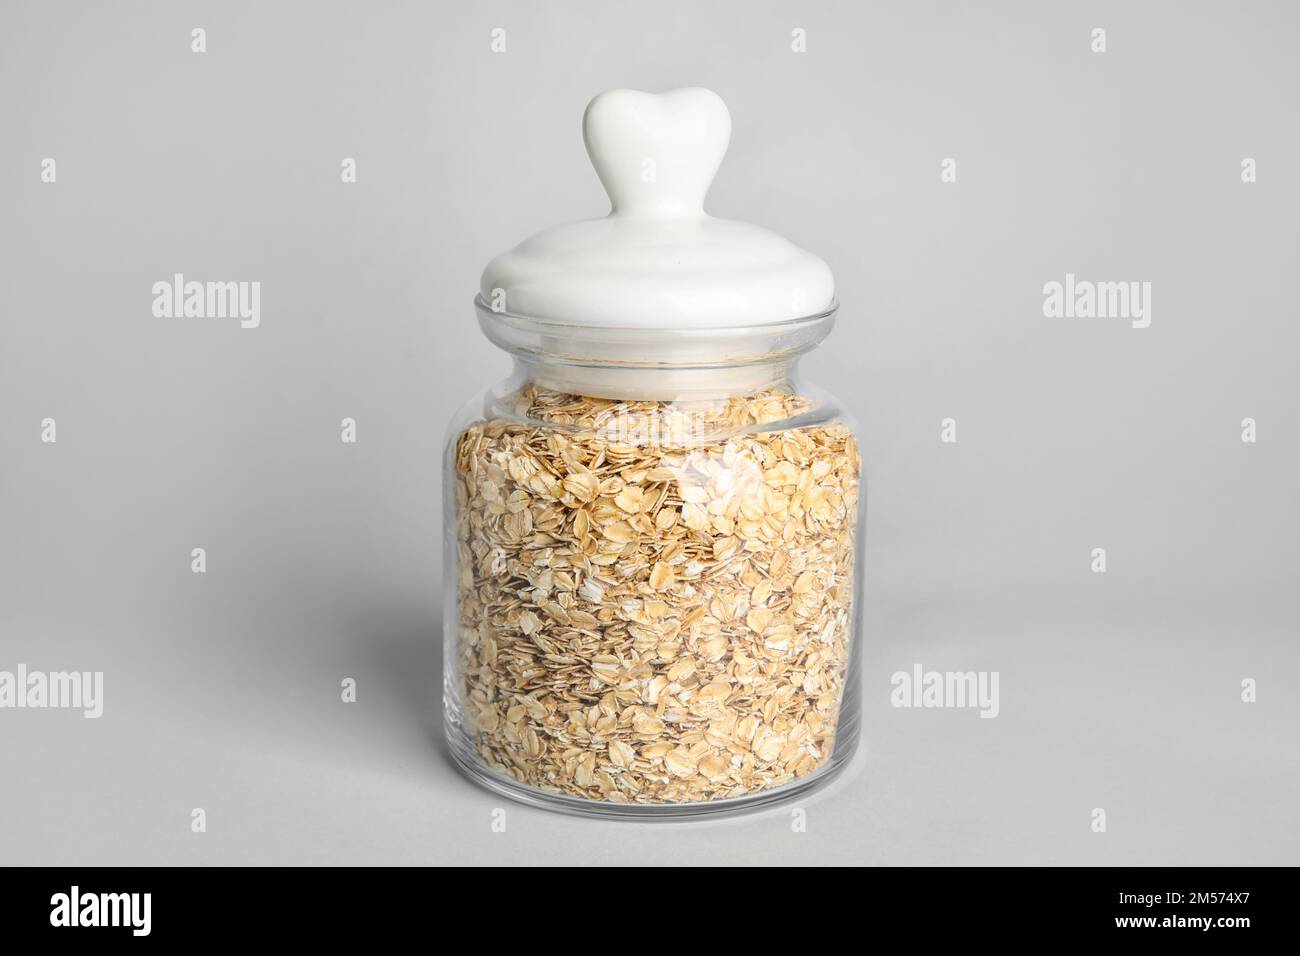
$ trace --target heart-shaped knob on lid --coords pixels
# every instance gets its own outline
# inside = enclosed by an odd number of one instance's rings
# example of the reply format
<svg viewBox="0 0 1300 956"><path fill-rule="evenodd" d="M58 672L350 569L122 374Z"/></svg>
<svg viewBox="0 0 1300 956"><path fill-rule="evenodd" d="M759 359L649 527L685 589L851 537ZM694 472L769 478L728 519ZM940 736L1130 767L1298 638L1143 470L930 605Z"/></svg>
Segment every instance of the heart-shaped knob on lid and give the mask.
<svg viewBox="0 0 1300 956"><path fill-rule="evenodd" d="M716 93L699 87L656 95L630 90L613 90L593 98L584 115L584 137L590 159L612 203L612 215L636 217L702 216L704 198L722 161L730 139L731 119L726 105Z"/></svg>
<svg viewBox="0 0 1300 956"><path fill-rule="evenodd" d="M834 280L824 261L772 232L750 224L711 217L702 205L730 141L731 121L727 107L716 93L693 87L656 95L632 90L611 90L592 99L584 116L584 135L590 158L612 202L609 216L547 229L493 260L483 272L480 295L496 311L577 327L688 330L734 328L768 324L823 313L834 305Z"/></svg>

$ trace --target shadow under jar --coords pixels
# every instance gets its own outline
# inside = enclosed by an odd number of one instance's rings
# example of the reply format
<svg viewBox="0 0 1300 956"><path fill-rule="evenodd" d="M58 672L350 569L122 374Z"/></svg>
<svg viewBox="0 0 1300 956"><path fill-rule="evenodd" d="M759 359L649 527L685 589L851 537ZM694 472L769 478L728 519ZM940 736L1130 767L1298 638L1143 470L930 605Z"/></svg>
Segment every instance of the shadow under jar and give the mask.
<svg viewBox="0 0 1300 956"><path fill-rule="evenodd" d="M855 650L861 561L860 460L852 428L835 399L797 377L796 359L829 332L835 312L758 327L692 330L690 346L701 354L735 356L702 364L633 360L672 333L661 330L581 329L582 354L572 354L575 329L494 311L479 298L480 324L488 337L514 355L514 375L467 404L456 417L446 455L446 725L453 756L473 777L513 796L588 812L662 816L725 809L798 793L841 768L857 746L859 705ZM670 401L638 398L666 386L676 397Z"/></svg>

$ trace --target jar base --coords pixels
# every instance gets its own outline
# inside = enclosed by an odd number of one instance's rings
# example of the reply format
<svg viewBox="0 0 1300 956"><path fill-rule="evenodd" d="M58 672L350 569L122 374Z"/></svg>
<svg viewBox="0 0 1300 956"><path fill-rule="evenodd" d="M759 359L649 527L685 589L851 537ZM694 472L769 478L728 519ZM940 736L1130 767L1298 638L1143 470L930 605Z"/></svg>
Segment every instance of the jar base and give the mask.
<svg viewBox="0 0 1300 956"><path fill-rule="evenodd" d="M488 768L468 746L465 741L453 734L448 735L449 749L459 769L474 783L517 802L549 811L590 817L645 821L679 821L721 815L734 815L772 807L820 789L838 776L851 761L857 742L855 732L850 739L838 740L834 751L823 766L807 776L789 783L736 797L690 803L624 804L578 798L523 785L506 775Z"/></svg>

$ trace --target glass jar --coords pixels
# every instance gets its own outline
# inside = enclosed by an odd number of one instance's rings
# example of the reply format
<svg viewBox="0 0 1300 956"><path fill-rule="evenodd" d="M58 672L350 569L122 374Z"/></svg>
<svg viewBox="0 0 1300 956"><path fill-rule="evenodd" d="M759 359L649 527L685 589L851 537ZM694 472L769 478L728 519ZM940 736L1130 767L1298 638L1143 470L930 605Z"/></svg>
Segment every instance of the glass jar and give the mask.
<svg viewBox="0 0 1300 956"><path fill-rule="evenodd" d="M445 727L452 754L470 776L495 790L531 803L595 814L672 817L762 804L806 791L842 769L857 747L859 717L858 642L863 547L860 463L852 426L836 399L799 378L796 361L830 332L836 307L809 317L724 328L656 329L573 325L497 311L481 295L475 303L483 333L513 356L514 374L464 405L451 425L445 458Z"/></svg>

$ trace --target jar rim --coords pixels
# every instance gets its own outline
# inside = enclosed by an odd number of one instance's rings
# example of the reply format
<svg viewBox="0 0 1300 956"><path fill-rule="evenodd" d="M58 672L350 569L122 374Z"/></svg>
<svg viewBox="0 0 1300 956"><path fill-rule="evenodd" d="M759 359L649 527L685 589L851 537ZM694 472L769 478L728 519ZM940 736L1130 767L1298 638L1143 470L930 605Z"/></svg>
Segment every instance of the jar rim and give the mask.
<svg viewBox="0 0 1300 956"><path fill-rule="evenodd" d="M481 328L488 339L513 355L551 363L606 367L623 366L643 368L722 368L786 360L812 349L830 333L838 308L838 301L816 313L773 322L738 325L689 327L603 326L564 322L496 309L479 293L474 300Z"/></svg>

